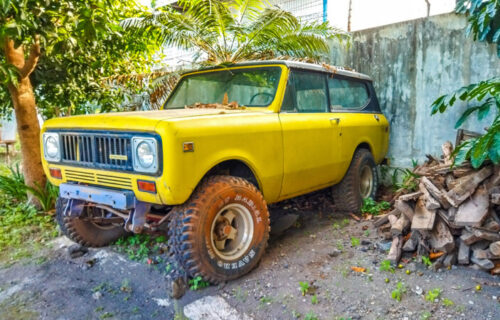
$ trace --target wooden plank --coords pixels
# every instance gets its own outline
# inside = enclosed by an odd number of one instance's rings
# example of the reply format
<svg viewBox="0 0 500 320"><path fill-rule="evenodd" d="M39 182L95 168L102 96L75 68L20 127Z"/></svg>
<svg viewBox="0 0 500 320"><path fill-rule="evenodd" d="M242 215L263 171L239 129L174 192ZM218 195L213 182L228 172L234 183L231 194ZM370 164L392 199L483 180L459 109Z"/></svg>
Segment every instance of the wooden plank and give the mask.
<svg viewBox="0 0 500 320"><path fill-rule="evenodd" d="M417 230L413 231L408 239L404 244L402 248L403 251L407 252L411 252L415 251L419 242L419 234Z"/></svg>
<svg viewBox="0 0 500 320"><path fill-rule="evenodd" d="M418 200L415 209L414 216L412 220L411 229L414 230L432 230L433 228L436 215L436 210L428 210L425 206L424 201L421 196Z"/></svg>
<svg viewBox="0 0 500 320"><path fill-rule="evenodd" d="M493 173L493 170L491 166L485 166L480 170L471 175L467 176L469 178L463 180L460 184L456 186L452 189L443 195L446 199L452 206L457 207L468 198L473 194L479 184Z"/></svg>
<svg viewBox="0 0 500 320"><path fill-rule="evenodd" d="M495 194L491 194L491 203L498 205L500 205L500 193L493 193Z"/></svg>
<svg viewBox="0 0 500 320"><path fill-rule="evenodd" d="M398 200L407 201L414 200L421 196L422 194L422 192L418 191L416 192L410 193L403 195L399 196Z"/></svg>
<svg viewBox="0 0 500 320"><path fill-rule="evenodd" d="M487 190L483 187L479 187L474 193L470 199L462 203L458 209L455 219L455 224L459 226L480 226L487 217L489 209L489 198Z"/></svg>
<svg viewBox="0 0 500 320"><path fill-rule="evenodd" d="M458 254L458 263L464 265L469 264L470 260L470 247L461 240L460 241L460 242Z"/></svg>
<svg viewBox="0 0 500 320"><path fill-rule="evenodd" d="M431 180L426 177L422 177L420 180L423 185L428 192L429 193L435 198L444 209L448 209L450 206L449 202L447 200L444 196L444 192L434 185Z"/></svg>
<svg viewBox="0 0 500 320"><path fill-rule="evenodd" d="M440 203L429 193L422 182L419 183L419 188L420 190L423 194L423 196L422 196L425 201L425 207L429 210L437 209L441 207Z"/></svg>
<svg viewBox="0 0 500 320"><path fill-rule="evenodd" d="M462 233L462 234L460 237L461 241L470 246L472 244L482 239L478 237L473 233L466 230L465 229Z"/></svg>
<svg viewBox="0 0 500 320"><path fill-rule="evenodd" d="M435 220L437 220L431 234L429 241L431 248L436 249L434 250L444 251L448 253L451 253L455 247L454 238L445 222L442 219L438 218Z"/></svg>
<svg viewBox="0 0 500 320"><path fill-rule="evenodd" d="M446 141L441 147L443 152L443 157L444 163L448 165L452 165L453 163L453 159L451 155L452 155L453 151L453 146L451 142L450 141Z"/></svg>
<svg viewBox="0 0 500 320"><path fill-rule="evenodd" d="M473 234L477 237L481 239L487 240L492 242L499 241L500 241L500 234L497 232L492 232L484 230L473 228Z"/></svg>
<svg viewBox="0 0 500 320"><path fill-rule="evenodd" d="M497 241L490 244L489 249L492 254L496 256L500 256L500 241Z"/></svg>
<svg viewBox="0 0 500 320"><path fill-rule="evenodd" d="M410 221L406 215L402 214L394 224L392 224L391 231L392 234L395 235L402 235L403 231L404 230L409 227L410 223Z"/></svg>
<svg viewBox="0 0 500 320"><path fill-rule="evenodd" d="M412 207L406 202L400 199L399 199L397 200L396 200L394 205L396 209L397 209L405 215L410 221L412 220L414 215L414 211Z"/></svg>
<svg viewBox="0 0 500 320"><path fill-rule="evenodd" d="M387 258L391 263L396 264L398 263L401 257L402 249L402 236L397 236L393 238L393 240Z"/></svg>

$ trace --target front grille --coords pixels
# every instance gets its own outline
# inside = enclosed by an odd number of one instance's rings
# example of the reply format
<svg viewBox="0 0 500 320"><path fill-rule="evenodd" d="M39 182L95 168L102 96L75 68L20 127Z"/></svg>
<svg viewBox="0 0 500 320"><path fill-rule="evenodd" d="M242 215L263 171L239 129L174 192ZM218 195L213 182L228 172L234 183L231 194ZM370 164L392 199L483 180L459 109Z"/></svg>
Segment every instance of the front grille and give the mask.
<svg viewBox="0 0 500 320"><path fill-rule="evenodd" d="M118 134L79 132L61 132L62 156L62 162L65 163L83 166L112 170L129 171L133 171L132 161L131 138L131 134Z"/></svg>
<svg viewBox="0 0 500 320"><path fill-rule="evenodd" d="M124 189L132 189L132 180L127 177L121 177L115 176L111 174L104 174L88 172L81 171L77 169L65 169L64 172L67 181L71 182L75 182L89 184L94 185L92 184L107 186L115 188Z"/></svg>

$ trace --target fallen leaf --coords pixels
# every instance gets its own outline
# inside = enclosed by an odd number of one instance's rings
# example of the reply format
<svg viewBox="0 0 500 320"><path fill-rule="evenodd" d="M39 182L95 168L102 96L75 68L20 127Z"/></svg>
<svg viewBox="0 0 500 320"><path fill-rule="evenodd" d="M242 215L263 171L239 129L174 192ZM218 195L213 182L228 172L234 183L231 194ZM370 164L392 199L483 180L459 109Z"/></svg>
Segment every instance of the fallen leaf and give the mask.
<svg viewBox="0 0 500 320"><path fill-rule="evenodd" d="M429 258L432 260L433 260L440 257L446 253L442 251L437 251L439 252L432 252L429 254Z"/></svg>
<svg viewBox="0 0 500 320"><path fill-rule="evenodd" d="M366 268L360 267L358 267L352 266L351 269L356 272L365 272L366 270Z"/></svg>

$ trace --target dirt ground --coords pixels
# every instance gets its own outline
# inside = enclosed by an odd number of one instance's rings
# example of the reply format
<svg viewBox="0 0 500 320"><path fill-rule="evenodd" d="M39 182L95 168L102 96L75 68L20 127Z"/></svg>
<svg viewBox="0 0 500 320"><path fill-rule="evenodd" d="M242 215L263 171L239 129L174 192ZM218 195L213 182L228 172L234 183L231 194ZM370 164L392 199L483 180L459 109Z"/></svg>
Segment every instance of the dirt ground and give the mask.
<svg viewBox="0 0 500 320"><path fill-rule="evenodd" d="M114 248L92 249L81 257L70 259L66 247L71 244L66 238L58 238L50 248L33 258L0 268L0 319L183 319L183 311L193 319L452 319L500 319L500 278L469 267L454 267L449 270L434 271L408 257L402 269L396 268L395 273L379 270L381 262L385 259L384 242L376 233L370 221L356 221L348 216L335 213L327 192L319 192L270 207L274 218L289 213L300 214L296 224L282 233L271 237L268 249L257 269L241 279L232 282L195 291L190 291L179 301L169 298L168 285L165 272L153 265L132 261ZM424 299L431 289L441 289L440 297L433 302ZM400 303L391 297L392 292L400 282L402 297ZM301 294L299 282L308 283L309 289L305 296ZM366 272L354 272L351 267L366 267ZM478 282L482 284L480 290L475 289ZM204 307L216 310L205 311Z"/></svg>

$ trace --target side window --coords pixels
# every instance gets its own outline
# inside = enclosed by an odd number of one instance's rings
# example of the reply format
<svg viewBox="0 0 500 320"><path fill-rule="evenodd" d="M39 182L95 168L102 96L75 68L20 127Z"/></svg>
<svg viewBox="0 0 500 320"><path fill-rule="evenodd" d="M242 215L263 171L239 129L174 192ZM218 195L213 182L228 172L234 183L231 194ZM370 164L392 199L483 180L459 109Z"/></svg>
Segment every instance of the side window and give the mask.
<svg viewBox="0 0 500 320"><path fill-rule="evenodd" d="M326 86L325 75L320 73L296 71L293 76L295 87L296 101L296 105L298 112L312 113L313 112L327 112L328 109L327 104L327 90Z"/></svg>
<svg viewBox="0 0 500 320"><path fill-rule="evenodd" d="M360 109L366 106L369 101L369 96L367 88L365 84L361 82L350 80L334 78L329 77L328 80L329 93L331 106L332 111L338 110L353 109Z"/></svg>
<svg viewBox="0 0 500 320"><path fill-rule="evenodd" d="M288 81L281 109L282 112L291 112L308 113L327 112L328 110L327 89L325 75L320 73L300 71L293 70Z"/></svg>

